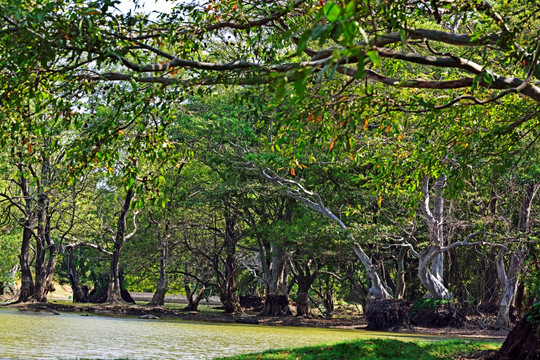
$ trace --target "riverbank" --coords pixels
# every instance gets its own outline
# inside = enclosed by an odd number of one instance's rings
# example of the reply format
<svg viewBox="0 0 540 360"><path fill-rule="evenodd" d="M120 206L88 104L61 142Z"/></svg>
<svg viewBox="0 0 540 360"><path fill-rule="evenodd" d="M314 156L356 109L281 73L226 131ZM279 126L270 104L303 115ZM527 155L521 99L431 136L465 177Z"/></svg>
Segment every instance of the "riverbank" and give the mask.
<svg viewBox="0 0 540 360"><path fill-rule="evenodd" d="M121 304L117 305L99 304L76 304L49 302L51 303L29 303L11 304L6 306L23 311L39 311L59 314L63 312L78 313L82 315L94 314L110 316L134 316L152 319L177 319L193 321L220 323L234 323L255 324L275 326L283 326L325 328L352 330L366 330L367 323L363 317L356 317L350 316L346 317L328 318L315 317L307 318L291 316L283 317L261 317L254 313L248 313L233 315L225 314L218 310L207 312L185 312L178 308L160 307L140 305ZM501 343L509 332L505 330L498 330L489 326L489 321L476 318L469 318L465 326L460 328L451 327L439 328L429 328L414 326L406 326L397 331L399 333L438 336L444 336L469 339L492 339Z"/></svg>

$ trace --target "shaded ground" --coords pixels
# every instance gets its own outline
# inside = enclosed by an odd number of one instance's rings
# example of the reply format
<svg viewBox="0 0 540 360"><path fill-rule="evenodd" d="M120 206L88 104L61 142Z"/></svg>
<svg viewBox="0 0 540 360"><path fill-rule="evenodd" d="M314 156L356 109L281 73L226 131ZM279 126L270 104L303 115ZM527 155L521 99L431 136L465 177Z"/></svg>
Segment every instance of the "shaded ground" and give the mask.
<svg viewBox="0 0 540 360"><path fill-rule="evenodd" d="M165 294L165 303L172 303L187 304L188 302L185 296L183 295L169 294ZM148 302L152 299L154 293L140 292L130 292L130 294L135 301ZM201 305L222 306L219 296L212 296L207 299L201 301Z"/></svg>

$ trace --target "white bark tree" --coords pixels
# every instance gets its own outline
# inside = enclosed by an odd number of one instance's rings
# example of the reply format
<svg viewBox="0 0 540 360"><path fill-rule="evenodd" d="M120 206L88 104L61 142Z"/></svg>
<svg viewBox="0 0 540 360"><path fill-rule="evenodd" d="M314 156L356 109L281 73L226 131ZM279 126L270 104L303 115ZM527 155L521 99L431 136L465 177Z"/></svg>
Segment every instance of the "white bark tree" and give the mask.
<svg viewBox="0 0 540 360"><path fill-rule="evenodd" d="M309 191L296 181L282 177L269 169L260 171L262 177L285 188L284 194L301 202L313 210L320 213L337 224L342 230L348 230L348 227L329 209L325 206L320 195L317 193ZM365 268L371 283L369 293L376 298L383 299L388 299L393 297L378 274L376 267L372 262L370 258L363 249L360 244L349 231L348 235L353 242L353 250L355 254Z"/></svg>
<svg viewBox="0 0 540 360"><path fill-rule="evenodd" d="M445 287L443 277L444 259L443 252L439 250L444 247L444 223L445 219L444 212L444 199L442 195L442 191L448 178L444 175L440 175L435 183L435 196L433 200L433 210L430 209L429 180L426 177L423 189L424 197L420 207L426 223L430 232L430 244L427 249L417 254L419 259L418 272L418 276L423 285L428 289L428 296L437 299L450 300L452 296L449 290Z"/></svg>
<svg viewBox="0 0 540 360"><path fill-rule="evenodd" d="M507 328L511 326L510 313L511 307L514 303L519 281L519 277L524 267L524 261L528 249L526 243L518 245L518 247L510 253L510 258L507 270L505 267L504 258L509 251L508 247L501 247L497 257L497 272L499 280L502 286L502 291L499 303L496 325L501 328ZM527 234L530 230L532 219L532 207L533 201L540 188L540 182L535 183L530 183L526 185L519 216L518 229L522 234Z"/></svg>

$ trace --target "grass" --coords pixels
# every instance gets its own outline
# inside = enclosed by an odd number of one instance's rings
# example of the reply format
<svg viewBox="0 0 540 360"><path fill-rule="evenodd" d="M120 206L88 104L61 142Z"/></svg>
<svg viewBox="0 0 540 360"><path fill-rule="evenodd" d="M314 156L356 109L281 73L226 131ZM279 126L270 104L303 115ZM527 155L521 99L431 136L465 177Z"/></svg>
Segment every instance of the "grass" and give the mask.
<svg viewBox="0 0 540 360"><path fill-rule="evenodd" d="M501 343L476 342L461 340L453 340L434 342L406 342L388 339L368 339L366 340L358 340L330 345L322 345L290 349L270 350L259 353L240 355L215 359L213 360L377 360L381 359L420 360L447 360L458 359L477 351L496 350L500 348ZM92 360L90 359L79 359L83 360Z"/></svg>
<svg viewBox="0 0 540 360"><path fill-rule="evenodd" d="M231 357L219 358L223 360L337 360L353 360L404 359L427 360L454 359L478 351L499 349L501 343L475 342L458 340L453 340L437 342L405 342L397 340L383 339L367 339L335 344L290 349L270 350L260 353L241 355Z"/></svg>

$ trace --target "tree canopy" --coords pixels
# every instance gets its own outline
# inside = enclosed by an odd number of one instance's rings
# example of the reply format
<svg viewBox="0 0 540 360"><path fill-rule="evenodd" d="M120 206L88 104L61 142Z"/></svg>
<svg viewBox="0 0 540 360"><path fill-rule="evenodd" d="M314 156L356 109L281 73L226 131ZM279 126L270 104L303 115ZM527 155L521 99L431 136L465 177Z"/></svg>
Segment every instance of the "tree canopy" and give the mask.
<svg viewBox="0 0 540 360"><path fill-rule="evenodd" d="M335 294L369 305L372 300L411 299L420 308L432 301L444 307L454 299L498 311L498 326L509 326L513 303L525 308L535 301L534 274L538 272L538 218L540 111L540 5L530 0L398 0L177 1L168 13L119 12L118 1L0 0L0 151L1 155L0 204L3 208L1 244L9 263L1 268L0 281L7 283L17 271L12 248L20 246L21 300L45 301L60 258L59 270L78 290L78 300L126 301L125 287L143 278L141 289L157 289L153 304L163 304L164 294L172 287L187 293L192 310L212 291L220 296L226 312L241 312L240 295L265 295L264 315L290 314L289 295L294 293L301 315L310 316L310 302L333 314Z"/></svg>

